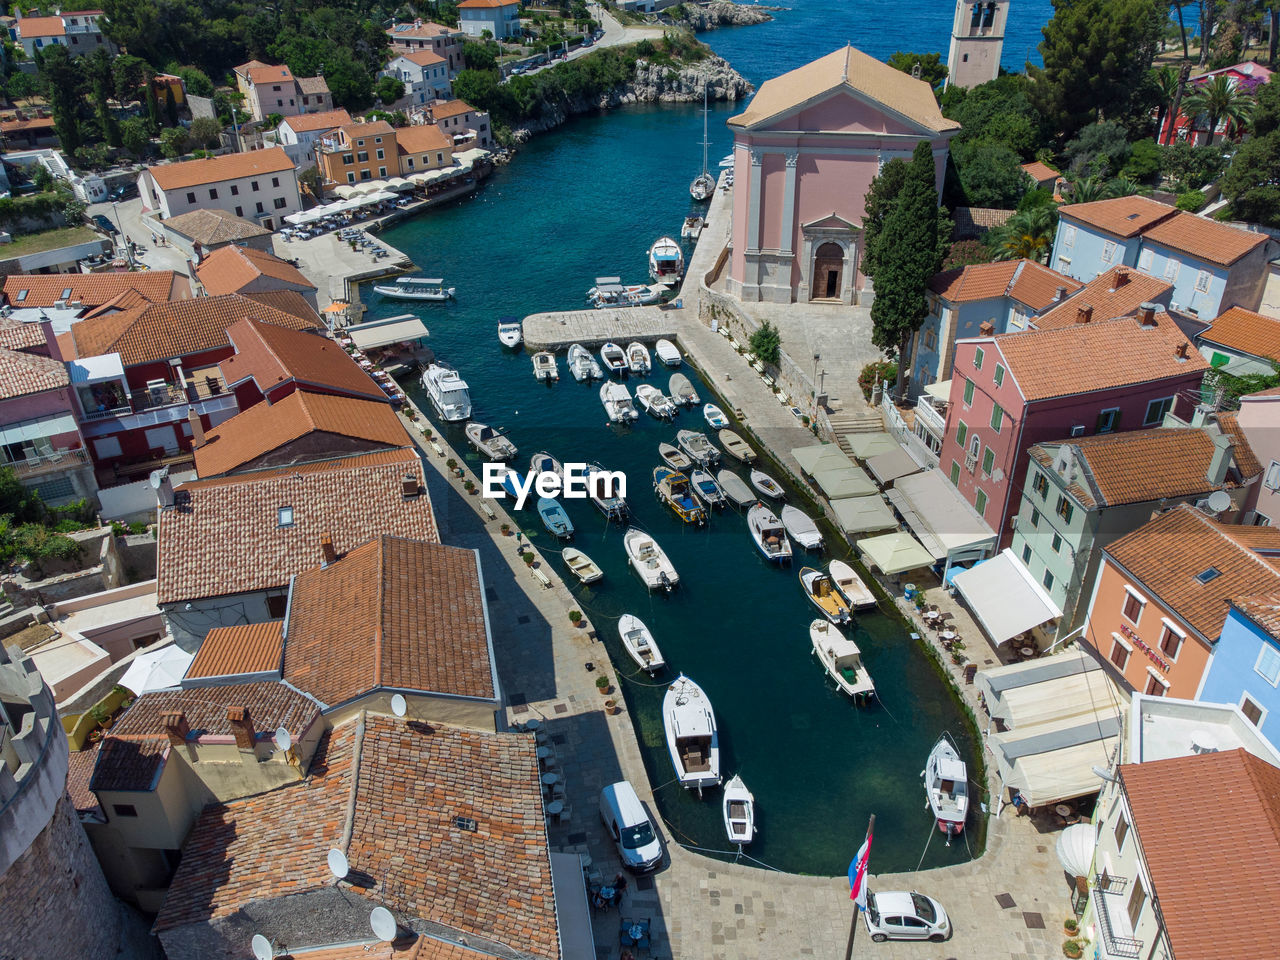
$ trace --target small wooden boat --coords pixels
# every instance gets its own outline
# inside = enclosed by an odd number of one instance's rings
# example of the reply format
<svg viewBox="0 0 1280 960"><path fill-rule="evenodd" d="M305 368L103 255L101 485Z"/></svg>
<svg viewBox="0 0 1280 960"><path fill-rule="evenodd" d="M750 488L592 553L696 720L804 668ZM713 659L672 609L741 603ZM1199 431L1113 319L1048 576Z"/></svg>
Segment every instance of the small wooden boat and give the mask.
<svg viewBox="0 0 1280 960"><path fill-rule="evenodd" d="M655 345L655 352L659 360L668 367L677 367L681 365L682 361L682 357L679 350L674 343L667 339L659 339Z"/></svg>
<svg viewBox="0 0 1280 960"><path fill-rule="evenodd" d="M686 454L699 464L703 466L714 466L720 462L720 452L703 433L691 430L680 430L677 434L677 441Z"/></svg>
<svg viewBox="0 0 1280 960"><path fill-rule="evenodd" d="M696 406L700 398L687 377L679 372L671 376L669 384L669 392L674 401L682 405L691 407Z"/></svg>
<svg viewBox="0 0 1280 960"><path fill-rule="evenodd" d="M619 345L608 341L601 347L600 357L606 371L611 375L625 375L628 368L627 356Z"/></svg>
<svg viewBox="0 0 1280 960"><path fill-rule="evenodd" d="M530 472L536 475L540 473L552 473L557 475L561 475L563 471L562 464L555 458L548 453L544 452L538 452L533 455L530 462Z"/></svg>
<svg viewBox="0 0 1280 960"><path fill-rule="evenodd" d="M594 379L603 379L604 373L598 361L580 344L576 343L570 346L568 353L568 368L577 382L589 382Z"/></svg>
<svg viewBox="0 0 1280 960"><path fill-rule="evenodd" d="M701 792L703 788L717 785L721 782L718 734L714 712L704 690L683 674L667 688L663 704L664 725L670 756L678 779L682 786Z"/></svg>
<svg viewBox="0 0 1280 960"><path fill-rule="evenodd" d="M677 517L687 524L704 525L708 517L706 511L694 496L688 479L684 474L665 467L655 467L653 473L654 488L656 496L670 507Z"/></svg>
<svg viewBox="0 0 1280 960"><path fill-rule="evenodd" d="M571 539L574 533L574 527L563 507L555 498L545 497L539 499L537 503L537 511L547 531L560 539Z"/></svg>
<svg viewBox="0 0 1280 960"><path fill-rule="evenodd" d="M535 378L540 381L553 381L558 380L558 370L555 355L548 351L540 351L532 357Z"/></svg>
<svg viewBox="0 0 1280 960"><path fill-rule="evenodd" d="M522 323L514 318L503 317L498 324L498 339L502 345L514 349L523 343Z"/></svg>
<svg viewBox="0 0 1280 960"><path fill-rule="evenodd" d="M785 499L785 491L774 479L767 474L757 469L751 469L750 474L751 485L763 495L776 499Z"/></svg>
<svg viewBox="0 0 1280 960"><path fill-rule="evenodd" d="M572 573L576 576L581 583L588 584L598 581L604 577L603 571L584 553L572 547L566 547L562 552L562 557Z"/></svg>
<svg viewBox="0 0 1280 960"><path fill-rule="evenodd" d="M517 446L494 427L476 422L466 424L465 433L468 440L477 451L495 461L506 461L514 458L517 453Z"/></svg>
<svg viewBox="0 0 1280 960"><path fill-rule="evenodd" d="M410 300L441 301L454 298L455 288L443 286L444 281L440 278L401 277L391 284L373 284L374 291L385 297L393 299Z"/></svg>
<svg viewBox="0 0 1280 960"><path fill-rule="evenodd" d="M869 697L875 693L874 683L862 662L860 650L855 642L843 634L827 620L818 619L811 622L810 633L813 650L828 674L840 690L855 699Z"/></svg>
<svg viewBox="0 0 1280 960"><path fill-rule="evenodd" d="M737 434L727 429L719 430L718 437L720 443L728 454L741 462L750 464L756 460L756 455L753 449Z"/></svg>
<svg viewBox="0 0 1280 960"><path fill-rule="evenodd" d="M708 508L722 509L727 503L727 498L719 484L710 473L700 468L695 468L690 471L689 476L693 491Z"/></svg>
<svg viewBox="0 0 1280 960"><path fill-rule="evenodd" d="M671 444L663 442L658 445L658 452L661 459L674 470L682 471L690 469L692 462L687 455Z"/></svg>
<svg viewBox="0 0 1280 960"><path fill-rule="evenodd" d="M823 548L824 541L821 533L815 522L806 514L794 506L786 505L781 509L781 520L789 535L794 539L804 548L810 550L819 550Z"/></svg>
<svg viewBox="0 0 1280 960"><path fill-rule="evenodd" d="M754 797L746 787L740 775L736 775L724 785L722 804L723 817L727 836L730 842L739 845L744 845L753 841L755 829L754 808Z"/></svg>
<svg viewBox="0 0 1280 960"><path fill-rule="evenodd" d="M835 588L830 577L820 570L810 567L803 567L798 575L806 596L823 614L827 619L836 624L844 624L851 621L851 609Z"/></svg>
<svg viewBox="0 0 1280 960"><path fill-rule="evenodd" d="M649 589L662 589L669 591L679 584L679 578L674 566L653 537L635 528L629 528L624 537L624 546L632 566Z"/></svg>
<svg viewBox="0 0 1280 960"><path fill-rule="evenodd" d="M747 519L750 532L758 548L767 560L776 563L789 563L792 558L791 545L781 522L763 503L757 503L748 512Z"/></svg>
<svg viewBox="0 0 1280 960"><path fill-rule="evenodd" d="M633 342L628 345L626 353L629 371L634 374L642 376L647 376L651 369L651 359L648 349L642 344L638 342Z"/></svg>
<svg viewBox="0 0 1280 960"><path fill-rule="evenodd" d="M677 409L674 403L657 388L649 384L641 384L636 389L635 394L637 402L651 415L658 419L669 420L675 416Z"/></svg>
<svg viewBox="0 0 1280 960"><path fill-rule="evenodd" d="M922 773L928 803L935 818L939 830L949 837L960 834L964 827L968 806L967 783L967 766L960 758L958 750L944 733L929 754L925 769Z"/></svg>
<svg viewBox="0 0 1280 960"><path fill-rule="evenodd" d="M665 662L648 628L639 618L625 613L620 619L618 625L619 634L626 651L637 664L651 676L666 666Z"/></svg>
<svg viewBox="0 0 1280 960"><path fill-rule="evenodd" d="M638 419L639 414L635 407L629 391L624 385L614 382L608 382L602 385L600 392L600 398L603 405L611 422L618 423L629 423Z"/></svg>
<svg viewBox="0 0 1280 960"><path fill-rule="evenodd" d="M830 575L837 588L852 609L862 609L876 606L877 602L875 596L849 564L840 560L832 560L829 566Z"/></svg>
<svg viewBox="0 0 1280 960"><path fill-rule="evenodd" d="M722 469L716 475L717 480L728 498L741 508L754 504L757 500L756 494L749 487L737 474L727 469Z"/></svg>
<svg viewBox="0 0 1280 960"><path fill-rule="evenodd" d="M727 427L729 422L722 410L717 405L710 403L706 403L703 408L704 417L709 427L713 429L721 429Z"/></svg>
<svg viewBox="0 0 1280 960"><path fill-rule="evenodd" d="M621 488L617 481L623 479L620 475L607 470L598 463L586 463L585 474L588 484L588 493L592 501L607 519L624 523L630 513L626 499L618 493Z"/></svg>

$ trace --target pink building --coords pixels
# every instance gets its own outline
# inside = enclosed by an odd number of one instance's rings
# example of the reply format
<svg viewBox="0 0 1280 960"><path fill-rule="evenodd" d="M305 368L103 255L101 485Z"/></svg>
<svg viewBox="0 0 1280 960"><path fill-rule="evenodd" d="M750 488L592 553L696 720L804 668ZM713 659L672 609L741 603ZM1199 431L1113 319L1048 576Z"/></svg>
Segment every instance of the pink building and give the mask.
<svg viewBox="0 0 1280 960"><path fill-rule="evenodd" d="M940 467L999 535L1001 549L1010 545L1028 463L1027 451L1033 444L1075 437L1160 426L1167 412L1191 410L1199 399L1200 382L1208 366L1166 312L1152 308L1135 317L1098 322L1084 322L1060 328L962 340L957 345L945 433L940 454Z"/></svg>
<svg viewBox="0 0 1280 960"><path fill-rule="evenodd" d="M1243 522L1249 523L1280 526L1280 388L1273 388L1242 397L1237 421L1263 469L1262 483L1254 487L1256 499L1247 505L1254 513Z"/></svg>
<svg viewBox="0 0 1280 960"><path fill-rule="evenodd" d="M939 190L950 140L960 126L942 116L930 86L848 46L763 84L744 112L727 121L734 134L735 177L731 258L726 287L743 301L790 302L821 301L855 303L866 281L859 268L865 195L882 164L897 157L908 160L919 141L932 144Z"/></svg>

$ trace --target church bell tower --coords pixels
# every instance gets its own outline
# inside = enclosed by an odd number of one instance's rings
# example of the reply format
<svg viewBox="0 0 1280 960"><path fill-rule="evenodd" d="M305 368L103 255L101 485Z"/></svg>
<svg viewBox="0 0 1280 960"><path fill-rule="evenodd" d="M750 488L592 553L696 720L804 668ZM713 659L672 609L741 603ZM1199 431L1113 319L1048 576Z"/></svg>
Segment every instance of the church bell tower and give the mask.
<svg viewBox="0 0 1280 960"><path fill-rule="evenodd" d="M970 88L997 78L999 69L1010 0L957 0L948 58L948 75L947 84Z"/></svg>

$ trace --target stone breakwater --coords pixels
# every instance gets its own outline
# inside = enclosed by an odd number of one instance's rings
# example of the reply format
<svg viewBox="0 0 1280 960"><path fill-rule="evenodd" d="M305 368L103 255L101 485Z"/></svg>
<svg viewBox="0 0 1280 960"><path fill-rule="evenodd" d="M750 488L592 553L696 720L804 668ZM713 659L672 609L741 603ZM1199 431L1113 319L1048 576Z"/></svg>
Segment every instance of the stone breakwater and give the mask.
<svg viewBox="0 0 1280 960"><path fill-rule="evenodd" d="M683 14L674 21L696 32L703 32L725 26L737 26L754 25L774 20L770 11L781 11L787 8L734 3L727 0L714 0L705 6L689 4L682 5Z"/></svg>
<svg viewBox="0 0 1280 960"><path fill-rule="evenodd" d="M710 100L732 102L744 99L754 91L753 86L726 61L713 55L701 61L677 67L655 64L645 59L637 60L633 79L598 95L572 97L561 103L548 105L537 119L525 123L512 131L517 142L523 142L535 134L559 127L574 115L612 109L627 104L661 102L696 102L702 100L705 86Z"/></svg>

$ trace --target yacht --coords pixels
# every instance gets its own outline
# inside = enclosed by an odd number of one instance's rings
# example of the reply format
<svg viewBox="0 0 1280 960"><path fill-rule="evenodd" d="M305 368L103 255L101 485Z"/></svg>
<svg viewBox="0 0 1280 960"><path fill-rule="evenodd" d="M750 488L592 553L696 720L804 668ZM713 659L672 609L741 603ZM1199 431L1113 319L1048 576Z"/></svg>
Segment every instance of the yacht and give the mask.
<svg viewBox="0 0 1280 960"><path fill-rule="evenodd" d="M651 277L656 281L668 282L679 280L684 271L684 257L678 241L665 236L658 239L649 250L649 266Z"/></svg>
<svg viewBox="0 0 1280 960"><path fill-rule="evenodd" d="M452 422L470 419L472 408L468 386L455 369L444 363L438 361L429 365L421 377L421 383L438 415L442 420Z"/></svg>

